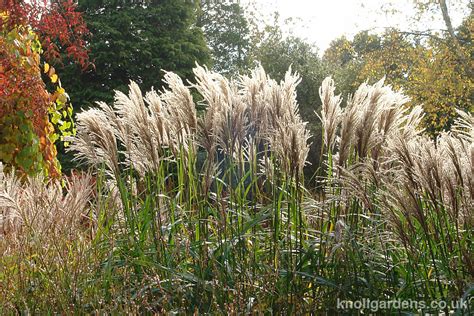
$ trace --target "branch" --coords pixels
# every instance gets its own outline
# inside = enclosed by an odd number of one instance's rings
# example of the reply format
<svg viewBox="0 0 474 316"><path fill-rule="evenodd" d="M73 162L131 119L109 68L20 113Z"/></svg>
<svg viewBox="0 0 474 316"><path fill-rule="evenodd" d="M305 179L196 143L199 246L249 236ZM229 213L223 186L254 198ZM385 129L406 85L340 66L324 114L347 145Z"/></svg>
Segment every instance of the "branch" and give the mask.
<svg viewBox="0 0 474 316"><path fill-rule="evenodd" d="M459 60L464 64L466 70L470 76L474 75L474 72L467 57L463 52L461 48L461 45L454 31L450 17L448 11L446 0L438 0L440 8L442 13L443 19L447 28L448 33L452 41L454 47L453 48L454 51Z"/></svg>
<svg viewBox="0 0 474 316"><path fill-rule="evenodd" d="M443 40L444 39L434 34L429 31L407 31L395 30L396 33L404 35L411 35L423 37L429 37L437 41L442 42Z"/></svg>
<svg viewBox="0 0 474 316"><path fill-rule="evenodd" d="M449 34L454 40L457 40L457 38L454 32L454 30L452 24L451 19L448 13L448 9L447 7L446 0L439 0L439 3L443 18Z"/></svg>

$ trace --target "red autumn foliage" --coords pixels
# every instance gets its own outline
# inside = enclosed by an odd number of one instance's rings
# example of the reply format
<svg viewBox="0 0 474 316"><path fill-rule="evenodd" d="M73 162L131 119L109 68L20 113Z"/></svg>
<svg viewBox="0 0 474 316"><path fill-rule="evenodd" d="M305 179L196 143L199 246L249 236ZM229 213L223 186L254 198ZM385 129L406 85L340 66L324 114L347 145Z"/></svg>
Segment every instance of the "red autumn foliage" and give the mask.
<svg viewBox="0 0 474 316"><path fill-rule="evenodd" d="M21 170L23 166L26 172L34 172L38 170L35 166L40 165L52 178L60 175L60 168L56 156L55 135L55 128L50 121L49 112L52 108L55 112L55 95L48 92L41 74L46 61L53 64L61 62L62 52L85 69L90 65L85 40L89 33L84 21L80 12L76 11L76 3L72 0L0 0L0 69L0 119L5 119L7 123L0 124L0 136L3 135L0 151L0 159L17 166ZM53 83L60 84L56 75L50 70L47 75ZM40 145L38 150L29 150L35 143ZM26 116L27 123L21 122L22 114ZM40 41L44 52L40 50L36 35ZM28 132L25 124L30 124L32 130ZM62 110L66 113L66 106ZM32 131L35 136L30 137Z"/></svg>
<svg viewBox="0 0 474 316"><path fill-rule="evenodd" d="M41 76L39 46L36 35L25 28L18 27L11 32L2 34L0 38L0 122L0 134L1 138L0 147L0 160L15 164L18 172L30 173L39 169L34 164L40 154L43 168L52 178L60 175L56 157L56 148L50 136L54 133L54 128L48 120L48 110L53 101L50 94L47 90ZM12 118L21 118L22 113L31 124L31 131L36 135L39 145L39 152L23 150L33 144L23 142L29 133L24 129L30 127L20 121L12 120ZM16 160L17 155L21 155L21 159Z"/></svg>
<svg viewBox="0 0 474 316"><path fill-rule="evenodd" d="M33 61L33 65L27 67L19 65L19 59L15 54L15 52L11 50L0 40L2 46L0 49L0 74L0 99L1 103L0 112L0 118L6 114L21 111L26 112L31 111L33 125L36 129L38 135L44 130L44 119L47 115L47 112L50 101L49 95L45 89L45 85L41 78L38 65ZM34 56L31 52L23 52L23 56L26 58Z"/></svg>
<svg viewBox="0 0 474 316"><path fill-rule="evenodd" d="M0 20L0 28L4 28L11 29L19 25L30 26L39 35L44 51L44 57L49 63L61 62L61 52L65 52L69 57L79 64L85 69L90 65L88 57L88 51L86 47L86 37L90 35L82 16L73 0L0 0L0 12L7 12L8 18L6 21Z"/></svg>

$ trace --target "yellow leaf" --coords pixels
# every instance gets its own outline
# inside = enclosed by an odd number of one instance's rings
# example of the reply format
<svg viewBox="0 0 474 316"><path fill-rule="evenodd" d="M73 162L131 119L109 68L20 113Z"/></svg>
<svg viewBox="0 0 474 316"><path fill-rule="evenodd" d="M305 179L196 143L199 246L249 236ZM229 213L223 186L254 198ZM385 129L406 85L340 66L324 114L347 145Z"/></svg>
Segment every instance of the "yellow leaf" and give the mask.
<svg viewBox="0 0 474 316"><path fill-rule="evenodd" d="M58 78L57 74L54 74L50 77L52 82L55 83L57 82Z"/></svg>
<svg viewBox="0 0 474 316"><path fill-rule="evenodd" d="M58 103L63 104L67 102L67 96L64 94L60 94L57 99Z"/></svg>
<svg viewBox="0 0 474 316"><path fill-rule="evenodd" d="M47 63L45 63L44 66L44 73L47 73L49 71L50 67L51 66Z"/></svg>

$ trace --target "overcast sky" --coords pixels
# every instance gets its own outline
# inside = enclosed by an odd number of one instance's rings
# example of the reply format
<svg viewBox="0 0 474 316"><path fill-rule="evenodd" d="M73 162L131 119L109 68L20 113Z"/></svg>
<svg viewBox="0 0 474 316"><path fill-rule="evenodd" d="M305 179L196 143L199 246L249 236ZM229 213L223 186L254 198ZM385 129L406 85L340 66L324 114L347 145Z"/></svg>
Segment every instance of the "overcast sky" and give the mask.
<svg viewBox="0 0 474 316"><path fill-rule="evenodd" d="M267 14L278 10L282 19L291 18L296 18L300 21L294 26L294 33L314 43L323 51L327 48L332 40L342 35L350 37L361 30L373 29L375 31L382 31L384 27L395 26L404 29L416 27L420 30L433 29L442 29L444 25L441 15L437 15L438 19L430 20L425 17L419 25L409 25L410 17L414 16L415 12L412 5L413 0L394 0L390 1L384 0L242 0L241 4L253 2L258 8ZM459 25L463 16L467 11L469 0L448 0L449 9L455 26ZM384 14L384 10L392 8L401 11L397 14Z"/></svg>

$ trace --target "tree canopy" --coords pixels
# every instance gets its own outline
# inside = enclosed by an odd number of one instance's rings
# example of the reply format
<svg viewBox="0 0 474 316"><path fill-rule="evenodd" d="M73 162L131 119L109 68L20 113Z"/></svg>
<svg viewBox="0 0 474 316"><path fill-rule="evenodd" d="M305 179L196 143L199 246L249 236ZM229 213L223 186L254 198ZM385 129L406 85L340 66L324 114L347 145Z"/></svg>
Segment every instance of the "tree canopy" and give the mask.
<svg viewBox="0 0 474 316"><path fill-rule="evenodd" d="M372 83L385 77L386 82L398 89L402 88L412 101L408 104L422 104L425 112L424 125L426 132L435 137L442 131L449 130L457 115L457 110L473 112L474 87L472 61L474 52L472 43L474 33L472 8L459 27L453 27L450 17L447 13L446 1L425 1L417 0L413 2L421 14L439 15L446 24L446 29L442 31L426 30L422 32L389 28L379 35L365 31L356 34L352 40L342 37L334 40L324 54L323 60L328 66L331 72L341 87L339 92L347 95L354 92L356 87L361 83L368 80Z"/></svg>
<svg viewBox="0 0 474 316"><path fill-rule="evenodd" d="M95 68L82 73L75 65L68 65L65 70L65 82L72 90L71 96L76 106L81 107L90 105L96 101L112 101L113 90L120 90L124 91L131 80L138 82L145 89L160 88L163 75L162 70L174 71L184 78L190 78L195 63L207 64L210 59L209 52L201 29L196 26L197 5L185 0L160 0L150 1L118 0L102 1L80 0L78 3L91 32L92 37L88 46Z"/></svg>
<svg viewBox="0 0 474 316"><path fill-rule="evenodd" d="M213 65L213 69L227 75L234 75L247 70L250 65L251 35L249 26L249 22L244 13L244 9L239 3L226 1L214 2L202 2L198 23L203 30L206 38L207 43L211 50Z"/></svg>

